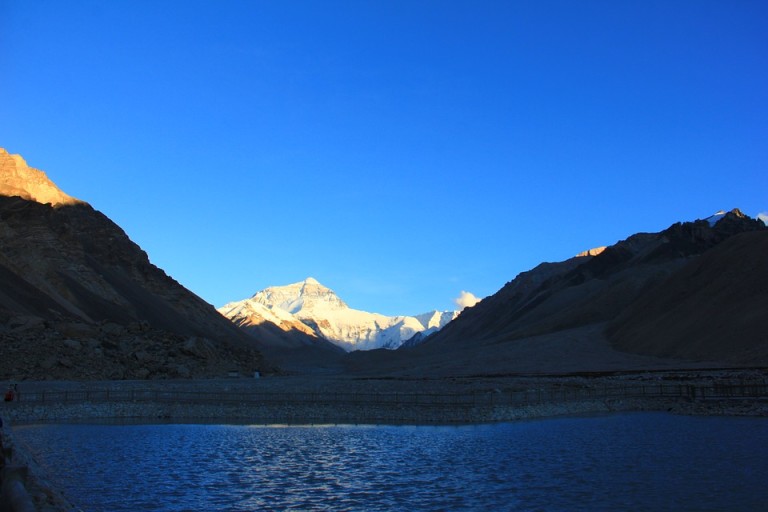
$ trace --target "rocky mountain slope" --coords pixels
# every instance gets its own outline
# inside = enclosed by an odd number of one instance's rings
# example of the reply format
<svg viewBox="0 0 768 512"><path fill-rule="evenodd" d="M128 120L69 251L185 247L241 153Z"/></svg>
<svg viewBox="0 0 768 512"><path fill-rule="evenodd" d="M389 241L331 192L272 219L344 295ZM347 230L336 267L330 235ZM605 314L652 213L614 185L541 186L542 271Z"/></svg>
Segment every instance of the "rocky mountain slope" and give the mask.
<svg viewBox="0 0 768 512"><path fill-rule="evenodd" d="M344 350L316 334L312 329L289 313L279 308L271 309L261 303L250 301L243 301L223 311L232 322L245 332L263 341L268 335L269 343L261 343L261 349L270 361L275 362L283 370L290 373L335 373L340 371L340 361L346 353Z"/></svg>
<svg viewBox="0 0 768 512"><path fill-rule="evenodd" d="M702 358L738 364L768 364L768 231L763 230L734 235L686 264L668 279L644 291L608 325L607 334L614 346L624 351L667 357L694 359Z"/></svg>
<svg viewBox="0 0 768 512"><path fill-rule="evenodd" d="M0 379L81 378L128 378L214 376L234 370L244 373L271 370L256 348L257 343L217 313L213 307L186 289L150 262L146 254L114 223L89 205L62 192L41 171L29 168L21 157L0 149L0 340Z"/></svg>
<svg viewBox="0 0 768 512"><path fill-rule="evenodd" d="M227 304L219 309L222 314L240 326L246 326L270 323L279 326L283 329L300 331L323 340L327 340L346 351L375 349L380 348L395 349L418 333L437 331L459 315L457 311L442 312L436 311L414 316L389 316L352 309L333 291L311 277L303 281L284 286L270 287L257 293L248 299Z"/></svg>
<svg viewBox="0 0 768 512"><path fill-rule="evenodd" d="M351 366L358 369L373 368L424 374L477 374L519 372L593 371L695 365L768 365L768 303L765 282L768 266L765 250L766 225L735 210L694 222L678 223L659 233L640 233L604 249L557 263L545 263L519 276L476 306L465 310L461 316L418 346L392 358L381 354L358 355Z"/></svg>

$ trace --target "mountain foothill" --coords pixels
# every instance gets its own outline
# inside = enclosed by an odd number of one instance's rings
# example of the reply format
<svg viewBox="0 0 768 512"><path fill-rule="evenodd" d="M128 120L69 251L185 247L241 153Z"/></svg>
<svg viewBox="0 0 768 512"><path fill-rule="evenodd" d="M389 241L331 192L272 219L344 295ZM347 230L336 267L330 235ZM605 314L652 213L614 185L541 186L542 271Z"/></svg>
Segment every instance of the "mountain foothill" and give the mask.
<svg viewBox="0 0 768 512"><path fill-rule="evenodd" d="M247 299L232 302L217 310L150 262L146 253L117 225L86 202L65 194L42 171L29 167L23 157L0 151L0 379L69 380L203 378L236 374L321 373L414 377L456 377L701 368L744 368L768 366L768 227L736 209L696 221L677 222L659 233L638 233L609 246L587 251L563 262L545 263L520 274L494 294L463 310L390 317L353 309L335 293L312 278L296 283L264 289Z"/></svg>

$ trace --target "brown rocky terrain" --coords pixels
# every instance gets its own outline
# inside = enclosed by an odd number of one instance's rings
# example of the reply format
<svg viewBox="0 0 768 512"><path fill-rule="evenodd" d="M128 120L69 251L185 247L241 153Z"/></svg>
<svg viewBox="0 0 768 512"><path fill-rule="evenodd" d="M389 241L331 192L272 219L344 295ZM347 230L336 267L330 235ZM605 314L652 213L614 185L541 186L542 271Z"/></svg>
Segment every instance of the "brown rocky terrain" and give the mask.
<svg viewBox="0 0 768 512"><path fill-rule="evenodd" d="M0 343L0 378L83 378L111 376L125 378L221 375L224 368L246 373L272 370L257 350L258 340L245 334L206 303L152 264L145 253L113 222L87 204L63 193L40 171L27 167L23 160L2 150L0 154Z"/></svg>
<svg viewBox="0 0 768 512"><path fill-rule="evenodd" d="M259 340L259 348L266 357L283 371L289 374L314 374L331 373L335 374L343 371L342 361L346 355L345 351L326 340L305 332L306 326L302 328L296 328L283 324L279 325L269 321L246 323L234 322L247 334Z"/></svg>
<svg viewBox="0 0 768 512"><path fill-rule="evenodd" d="M215 377L235 371L241 374L276 371L261 355L291 372L336 373L401 376L467 376L768 365L767 267L766 226L736 210L714 219L676 224L659 233L644 233L559 263L545 263L520 275L421 344L399 351L379 350L345 354L295 326L264 322L260 316L244 315L239 328L155 266L118 226L86 203L61 192L42 172L28 167L22 158L0 150L0 379L122 379Z"/></svg>
<svg viewBox="0 0 768 512"><path fill-rule="evenodd" d="M668 279L646 290L608 326L607 333L614 346L625 351L659 356L694 359L702 358L746 365L768 365L768 230L735 235L690 261Z"/></svg>
<svg viewBox="0 0 768 512"><path fill-rule="evenodd" d="M471 308L425 342L400 354L353 354L348 363L352 371L368 372L372 370L425 375L481 375L515 373L545 373L709 366L756 366L768 364L768 349L765 283L768 267L763 239L768 235L765 225L734 210L712 224L708 220L676 224L659 233L640 233L603 250L558 263L545 263L507 283L500 291Z"/></svg>
<svg viewBox="0 0 768 512"><path fill-rule="evenodd" d="M346 352L329 341L317 335L315 331L306 324L288 315L280 315L257 303L247 302L236 306L227 312L226 308L219 309L228 319L247 333L262 341L260 346L265 355L287 372L310 373L337 373L340 369L340 363Z"/></svg>
<svg viewBox="0 0 768 512"><path fill-rule="evenodd" d="M147 322L134 322L124 325L107 321L96 324L73 321L59 321L43 320L39 317L16 316L0 332L3 360L0 364L0 371L4 380L31 379L63 380L67 379L92 380L153 379L226 376L233 372L240 376L250 376L256 367L264 371L264 365L255 367L261 359L259 353L203 337L191 336L153 328Z"/></svg>

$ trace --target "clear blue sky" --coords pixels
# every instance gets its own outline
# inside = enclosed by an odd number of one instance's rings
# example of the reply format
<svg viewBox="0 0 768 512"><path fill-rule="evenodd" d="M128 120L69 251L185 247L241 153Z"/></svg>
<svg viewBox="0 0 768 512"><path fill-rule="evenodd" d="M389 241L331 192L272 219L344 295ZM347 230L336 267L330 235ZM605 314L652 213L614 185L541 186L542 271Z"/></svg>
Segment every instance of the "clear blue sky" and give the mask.
<svg viewBox="0 0 768 512"><path fill-rule="evenodd" d="M560 261L590 247L611 244L638 231L658 231L679 220L703 218L720 209L740 208L752 216L768 211L768 2L731 0L521 1L155 1L0 0L0 146L23 155L31 166L43 169L65 192L85 200L117 222L170 275L216 306L246 297L263 288L313 277L337 291L352 307L389 314L414 314L433 309L450 309L462 289L484 297L541 261Z"/></svg>

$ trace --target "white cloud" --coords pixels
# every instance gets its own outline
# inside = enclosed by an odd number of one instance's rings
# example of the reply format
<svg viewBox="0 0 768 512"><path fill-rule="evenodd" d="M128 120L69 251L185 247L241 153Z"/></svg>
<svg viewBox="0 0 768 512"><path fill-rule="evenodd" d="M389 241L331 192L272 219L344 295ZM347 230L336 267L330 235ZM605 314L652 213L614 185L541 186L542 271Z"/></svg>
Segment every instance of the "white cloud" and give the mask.
<svg viewBox="0 0 768 512"><path fill-rule="evenodd" d="M482 300L478 298L470 292L464 291L462 290L459 296L453 300L454 302L460 310L463 310L464 308L473 306Z"/></svg>
<svg viewBox="0 0 768 512"><path fill-rule="evenodd" d="M762 212L758 214L757 217L759 220L763 221L764 224L768 225L768 212Z"/></svg>

